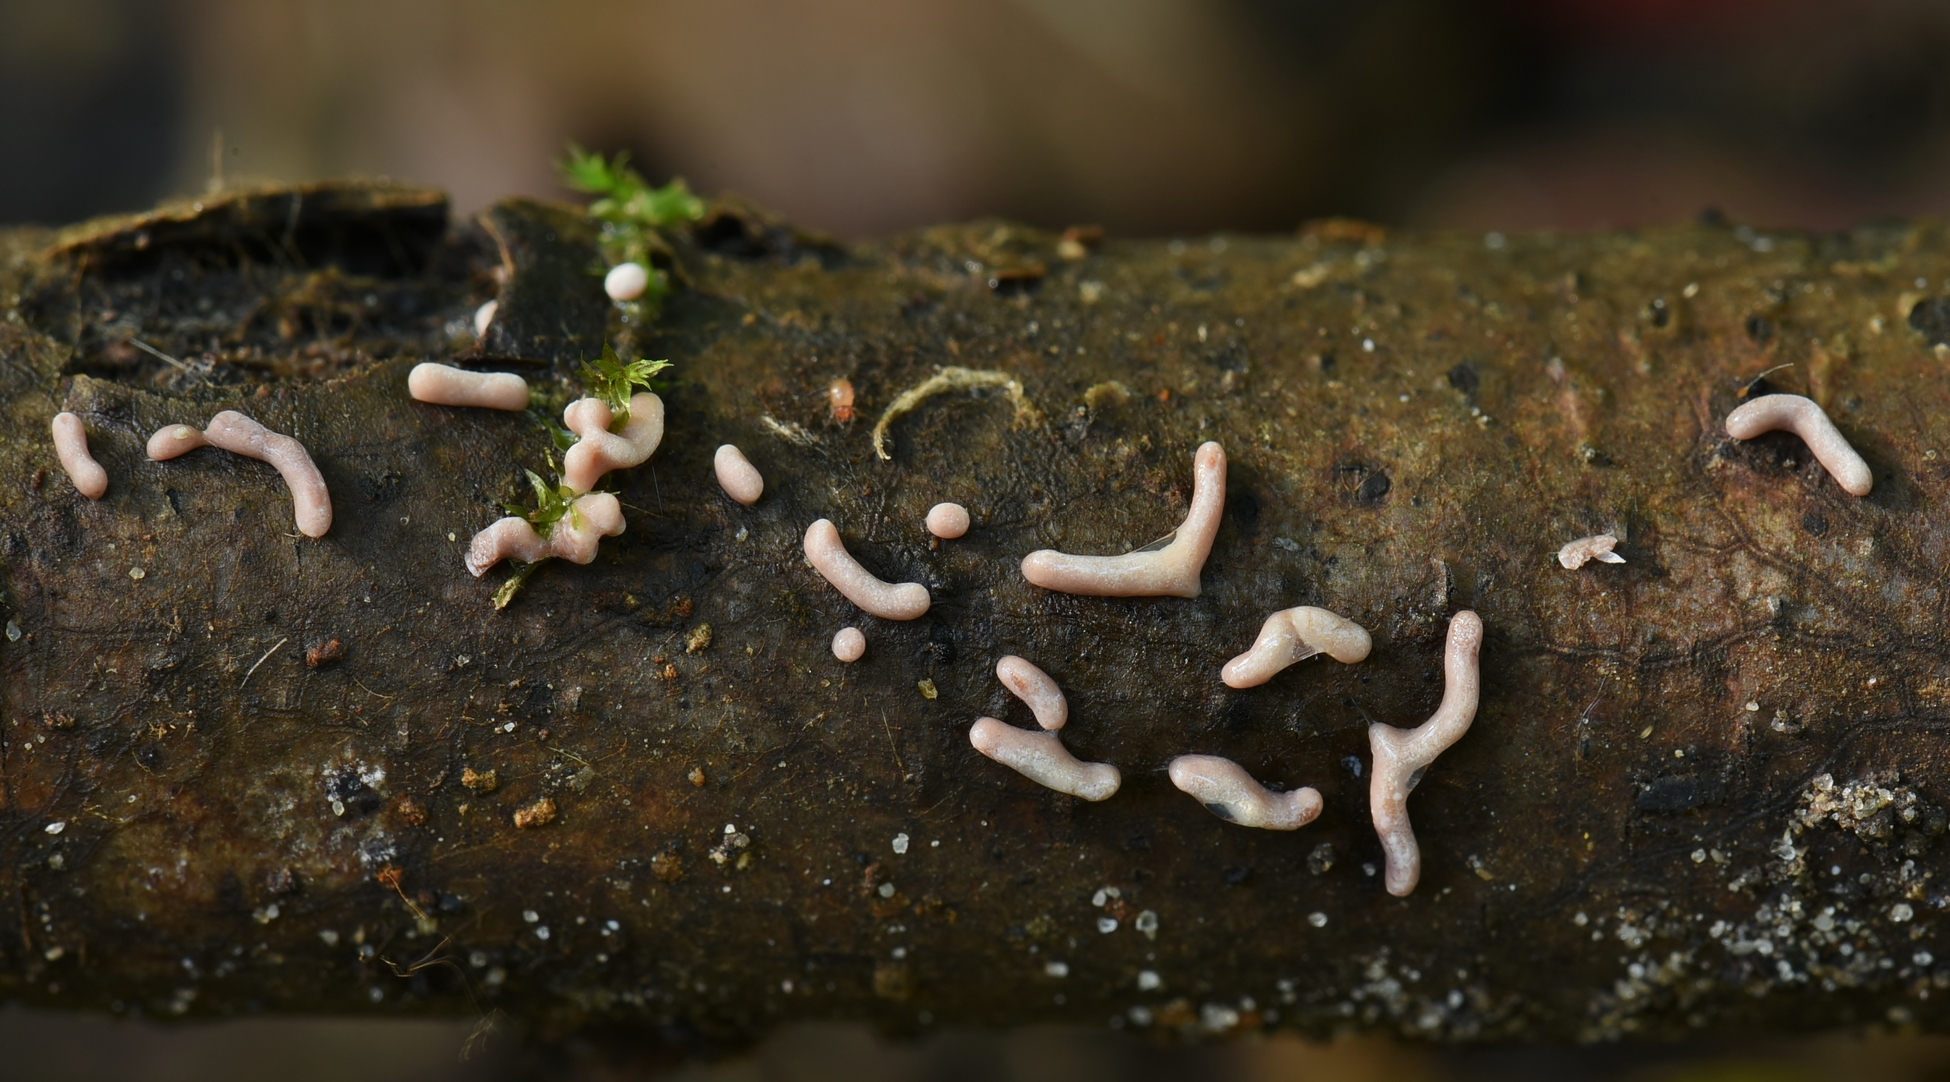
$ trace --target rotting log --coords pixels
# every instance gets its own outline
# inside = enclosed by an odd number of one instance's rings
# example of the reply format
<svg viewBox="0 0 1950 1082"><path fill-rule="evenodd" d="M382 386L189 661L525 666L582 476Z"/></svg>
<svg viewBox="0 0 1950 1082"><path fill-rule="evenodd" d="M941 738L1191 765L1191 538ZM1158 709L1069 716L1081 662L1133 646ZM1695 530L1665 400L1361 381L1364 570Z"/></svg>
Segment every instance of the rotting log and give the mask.
<svg viewBox="0 0 1950 1082"><path fill-rule="evenodd" d="M606 327L589 225L575 210L515 200L451 226L439 193L397 186L325 185L230 195L66 232L0 232L0 507L5 597L0 728L0 996L39 1005L200 1017L246 1011L511 1013L555 1034L616 1025L680 1045L744 1042L788 1020L866 1018L898 1033L945 1025L1067 1021L1187 1034L1378 1028L1455 1041L1880 1024L1945 1029L1944 875L1950 400L1944 377L1950 234L1933 222L1818 236L1698 226L1587 236L1407 236L1335 221L1293 235L1094 245L992 221L844 247L730 202L673 243L679 290L654 328ZM461 555L549 444L530 417L417 405L404 392L413 362L457 356L515 364L561 406L578 360L625 332L674 362L665 443L647 466L612 477L630 520L591 566L546 565L502 613ZM1409 898L1384 893L1366 786L1369 724L1417 725L1439 701L1443 627L1463 607L1486 621L1481 713L1410 799L1425 872ZM1120 553L1172 529L1186 511L1193 449L1211 438L1231 457L1227 511L1197 599L1079 599L1027 586L1018 563L1032 549ZM1069 747L1123 769L1123 791L1098 805L1047 792L971 750L966 729L981 714L1031 724L992 673L1009 652L1049 670L1070 700ZM209 450L157 465L141 451L149 432L233 407L304 441L330 483L339 518L322 540L300 538L273 470ZM1292 834L1228 825L1170 786L1164 765L1179 753L1223 754L1272 784L1321 790L1322 817ZM1741 398L1778 387L1821 400L1876 471L1870 497L1846 496L1788 435L1733 443L1718 422ZM1270 611L1323 605L1374 633L1364 663L1304 662L1245 692L1218 679ZM929 586L933 609L908 624L864 618L805 565L800 539L823 516L876 573ZM947 365L1008 373L1023 388L932 397L891 425L891 462L868 435L882 408ZM60 408L80 413L112 483L103 501L80 499L56 466L47 425ZM724 498L710 464L721 442L739 444L767 478L754 508ZM1628 563L1560 569L1560 544L1610 529ZM922 516L941 499L967 504L977 525L960 541L931 543ZM867 658L842 666L828 644L849 623L867 630ZM842 376L857 390L857 418L836 419L824 391ZM472 310L498 296L501 317L476 344Z"/></svg>

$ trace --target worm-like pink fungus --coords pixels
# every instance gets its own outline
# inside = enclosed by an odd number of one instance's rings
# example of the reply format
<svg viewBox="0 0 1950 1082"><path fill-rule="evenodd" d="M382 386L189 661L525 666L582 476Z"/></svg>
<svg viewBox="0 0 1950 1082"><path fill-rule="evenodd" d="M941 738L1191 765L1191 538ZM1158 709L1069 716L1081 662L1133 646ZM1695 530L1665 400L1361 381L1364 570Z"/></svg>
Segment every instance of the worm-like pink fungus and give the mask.
<svg viewBox="0 0 1950 1082"><path fill-rule="evenodd" d="M1373 760L1370 792L1371 816L1384 850L1386 890L1397 897L1411 894L1420 879L1420 853L1407 812L1406 799L1429 765L1468 731L1476 713L1480 691L1478 657L1483 637L1483 622L1475 612L1466 610L1457 613L1450 622L1444 656L1445 690L1441 705L1427 721L1411 731L1376 723L1369 730Z"/></svg>
<svg viewBox="0 0 1950 1082"><path fill-rule="evenodd" d="M1322 811L1323 798L1315 788L1306 787L1283 793L1272 792L1258 782L1240 765L1224 758L1204 755L1187 755L1172 759L1168 769L1169 777L1177 788L1193 797L1220 818L1243 826L1275 830L1293 830L1311 823Z"/></svg>
<svg viewBox="0 0 1950 1082"><path fill-rule="evenodd" d="M1613 534L1607 533L1578 539L1567 543L1560 548L1556 558L1562 567L1574 570L1578 569L1594 558L1602 563L1621 564L1627 562L1613 550L1620 540Z"/></svg>
<svg viewBox="0 0 1950 1082"><path fill-rule="evenodd" d="M1033 732L1017 728L994 718L984 717L976 720L969 733L971 745L986 756L1051 789L1091 801L1101 801L1115 794L1121 784L1121 774L1115 766L1103 763L1087 763L1078 759L1064 747L1056 732Z"/></svg>
<svg viewBox="0 0 1950 1082"><path fill-rule="evenodd" d="M409 375L408 387L411 397L418 401L447 406L486 408L509 411L524 411L529 403L529 389L524 379L517 374L500 372L475 372L432 362L415 365Z"/></svg>
<svg viewBox="0 0 1950 1082"><path fill-rule="evenodd" d="M737 446L726 443L718 448L714 457L714 467L717 479L725 492L738 503L749 506L757 502L763 493L764 485L763 476Z"/></svg>
<svg viewBox="0 0 1950 1082"><path fill-rule="evenodd" d="M823 518L809 526L804 539L805 555L816 571L855 605L873 615L895 620L912 620L926 613L931 605L931 598L925 586L915 582L892 584L878 578L857 562L846 549L837 529L831 521Z"/></svg>
<svg viewBox="0 0 1950 1082"><path fill-rule="evenodd" d="M626 527L620 502L613 493L602 492L583 495L571 503L571 513L558 520L548 539L551 554L576 564L588 564L595 558L601 537L622 535Z"/></svg>
<svg viewBox="0 0 1950 1082"><path fill-rule="evenodd" d="M925 521L927 530L936 537L944 539L955 539L964 536L970 527L970 515L963 506L952 502L945 502L934 505L927 514Z"/></svg>
<svg viewBox="0 0 1950 1082"><path fill-rule="evenodd" d="M467 570L478 579L490 568L505 558L527 563L537 562L549 555L547 542L526 518L509 516L496 521L477 533L471 540L465 559Z"/></svg>
<svg viewBox="0 0 1950 1082"><path fill-rule="evenodd" d="M164 427L153 434L147 442L147 455L154 461L167 461L193 450L209 445L202 431L191 426L178 424Z"/></svg>
<svg viewBox="0 0 1950 1082"><path fill-rule="evenodd" d="M832 642L832 651L836 659L844 663L851 664L863 657L867 646L865 636L858 628L849 626L836 633Z"/></svg>
<svg viewBox="0 0 1950 1082"><path fill-rule="evenodd" d="M109 486L107 472L90 454L85 426L78 415L64 411L56 414L51 423L52 437L58 460L80 494L92 500L100 500Z"/></svg>
<svg viewBox="0 0 1950 1082"><path fill-rule="evenodd" d="M325 480L302 444L293 437L272 431L253 419L235 411L226 410L216 415L202 433L209 444L234 453L266 462L276 468L292 494L296 524L304 535L316 538L328 533L333 519L333 510Z"/></svg>
<svg viewBox="0 0 1950 1082"><path fill-rule="evenodd" d="M1025 659L1014 655L1007 655L997 661L996 675L1006 688L1029 706L1041 728L1050 731L1061 730L1067 721L1067 702L1057 683L1041 669Z"/></svg>
<svg viewBox="0 0 1950 1082"><path fill-rule="evenodd" d="M474 536L465 559L468 571L477 579L503 558L532 563L551 557L558 557L581 565L594 561L601 537L622 535L625 525L620 503L612 493L590 493L573 501L569 512L556 522L548 537L544 539L526 518L510 516L498 520Z"/></svg>
<svg viewBox="0 0 1950 1082"><path fill-rule="evenodd" d="M1367 631L1354 622L1325 609L1309 606L1300 606L1273 613L1266 620L1252 648L1227 662L1222 670L1222 681L1232 688L1246 688L1264 684L1278 672L1299 661L1324 653L1343 663L1352 664L1364 660L1371 651L1371 638Z"/></svg>
<svg viewBox="0 0 1950 1082"><path fill-rule="evenodd" d="M484 337L498 312L498 300L490 300L477 307L473 317L473 324L475 332L477 338Z"/></svg>
<svg viewBox="0 0 1950 1082"><path fill-rule="evenodd" d="M1068 554L1051 550L1034 551L1022 561L1022 573L1029 582L1045 589L1090 596L1171 596L1194 598L1200 594L1200 573L1216 537L1225 500L1227 459L1219 443L1207 442L1198 449L1194 469L1194 491L1188 515L1167 545L1111 557Z"/></svg>
<svg viewBox="0 0 1950 1082"><path fill-rule="evenodd" d="M1858 496L1868 496L1873 486L1873 472L1816 402L1801 395L1772 394L1756 398L1733 410L1725 420L1726 431L1733 439L1748 440L1774 429L1791 431L1802 439L1816 458L1846 492Z"/></svg>
<svg viewBox="0 0 1950 1082"><path fill-rule="evenodd" d="M588 397L572 402L564 411L565 425L580 438L565 454L562 479L574 492L589 492L610 470L637 466L647 460L659 445L664 429L664 407L660 397L651 392L639 392L631 397L628 418L621 433L610 432L614 415L609 405L599 398Z"/></svg>

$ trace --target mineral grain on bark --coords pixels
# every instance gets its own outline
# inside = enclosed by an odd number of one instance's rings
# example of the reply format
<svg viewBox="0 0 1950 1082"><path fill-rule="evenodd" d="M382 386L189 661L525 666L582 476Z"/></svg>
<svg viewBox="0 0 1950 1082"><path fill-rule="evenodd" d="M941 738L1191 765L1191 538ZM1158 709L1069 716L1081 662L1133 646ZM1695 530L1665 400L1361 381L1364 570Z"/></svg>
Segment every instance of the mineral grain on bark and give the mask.
<svg viewBox="0 0 1950 1082"><path fill-rule="evenodd" d="M869 1018L890 1030L1065 1021L1191 1034L1378 1028L1454 1040L1872 1024L1945 1028L1944 739L1950 727L1950 389L1931 320L1950 272L1950 236L1935 222L1817 236L1704 226L1585 236L1398 235L1335 221L1290 236L1108 242L1065 260L1056 234L986 221L843 248L731 203L673 243L675 292L654 328L607 328L591 228L574 210L517 200L451 225L439 193L396 186L325 185L231 195L64 232L0 232L0 900L0 998L164 1016L276 1011L514 1013L553 1033L621 1025L679 1044L744 1042L793 1019ZM665 442L647 465L611 475L629 522L589 566L546 565L503 613L461 563L468 540L543 467L548 434L526 415L416 404L404 384L419 360L516 362L559 413L579 359L624 332L672 361ZM1409 799L1425 870L1411 897L1387 895L1367 805L1369 724L1418 725L1440 701L1444 626L1463 607L1485 621L1480 715ZM1156 539L1186 516L1193 450L1210 439L1230 458L1227 508L1197 598L1082 598L1031 588L1017 570L1032 549L1118 554ZM1075 754L1122 770L1123 791L1097 805L1044 790L968 746L977 716L1031 723L992 672L1011 653L1047 670L1068 697ZM272 468L222 454L147 462L146 435L227 408L301 439L326 477L339 518L325 538L300 538ZM1320 819L1291 834L1228 825L1172 789L1165 765L1181 754L1223 755L1271 786L1320 790ZM1323 606L1373 632L1361 664L1302 663L1247 691L1219 679L1269 612ZM1719 422L1744 397L1777 389L1813 396L1874 469L1871 496L1844 494L1791 435L1732 442ZM933 607L911 623L866 619L804 564L800 539L822 517L875 575L927 586ZM1027 402L991 390L933 396L893 423L892 461L875 458L870 420L944 366L1007 373ZM48 421L76 411L115 483L98 503L59 483ZM721 443L741 446L768 481L755 507L725 498L710 464ZM1627 564L1564 574L1559 545L1615 532ZM923 519L941 501L965 504L978 527L954 544L932 544ZM860 623L874 646L851 667L832 658L834 631ZM826 390L844 378L857 393L855 421L837 419ZM501 314L478 345L470 317L492 298Z"/></svg>

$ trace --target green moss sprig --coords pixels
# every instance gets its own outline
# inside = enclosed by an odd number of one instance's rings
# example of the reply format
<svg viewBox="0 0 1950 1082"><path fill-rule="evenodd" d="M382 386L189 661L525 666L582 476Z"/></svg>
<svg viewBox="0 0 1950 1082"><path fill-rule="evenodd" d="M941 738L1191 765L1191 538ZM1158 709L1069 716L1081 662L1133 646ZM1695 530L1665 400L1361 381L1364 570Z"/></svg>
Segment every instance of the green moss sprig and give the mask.
<svg viewBox="0 0 1950 1082"><path fill-rule="evenodd" d="M580 494L561 482L550 485L533 469L524 470L534 494L534 505L530 507L515 503L505 504L504 509L511 515L525 518L545 540L549 538L558 522L567 517L573 525L579 519L573 504Z"/></svg>
<svg viewBox="0 0 1950 1082"><path fill-rule="evenodd" d="M559 481L551 486L533 469L524 469L534 495L533 507L515 503L503 504L508 514L526 519L544 539L549 538L558 524L566 519L574 526L581 520L573 502L581 495ZM496 612L506 608L533 574L549 557L531 563L518 563L514 571L493 594L493 604ZM553 453L546 455L552 472L555 467Z"/></svg>
<svg viewBox="0 0 1950 1082"><path fill-rule="evenodd" d="M595 361L582 363L580 374L590 396L603 400L612 410L611 430L617 429L628 422L630 397L639 389L648 390L652 385L652 377L670 366L670 361L641 359L624 362L612 346L606 345L602 356Z"/></svg>
<svg viewBox="0 0 1950 1082"><path fill-rule="evenodd" d="M638 262L648 273L649 282L641 298L621 304L620 339L629 350L634 327L656 316L672 287L669 273L653 265L653 256L673 257L674 252L660 231L702 219L706 208L680 178L656 188L629 164L626 152L607 158L571 143L557 167L565 186L597 197L586 210L602 227L598 243L605 266L596 268L598 275L623 262ZM574 502L580 495L561 482L554 451L566 452L576 438L541 407L531 412L549 435L553 450L545 452L553 485L535 470L524 470L533 494L533 505L505 504L507 513L526 519L544 539L566 518L574 526L579 523ZM581 364L579 375L588 395L603 400L612 410L611 430L621 429L630 419L629 401L637 391L654 389L653 378L671 364L666 360L624 360L614 345L606 344L601 357ZM493 595L495 610L506 608L548 556L534 563L519 564Z"/></svg>
<svg viewBox="0 0 1950 1082"><path fill-rule="evenodd" d="M668 274L652 264L652 255L670 252L658 230L702 219L705 209L703 202L690 192L681 177L661 187L654 187L628 163L627 151L608 159L570 143L566 157L556 164L566 187L598 197L586 211L603 225L599 243L606 263L612 267L625 262L639 262L649 273L649 283L640 302L652 313L671 289Z"/></svg>

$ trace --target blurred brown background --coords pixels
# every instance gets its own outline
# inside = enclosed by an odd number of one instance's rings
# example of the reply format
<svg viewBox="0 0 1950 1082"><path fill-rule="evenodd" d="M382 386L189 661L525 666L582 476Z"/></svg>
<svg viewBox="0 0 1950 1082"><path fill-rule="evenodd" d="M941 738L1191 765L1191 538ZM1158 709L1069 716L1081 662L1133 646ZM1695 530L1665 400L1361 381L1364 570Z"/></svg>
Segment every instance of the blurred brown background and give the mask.
<svg viewBox="0 0 1950 1082"><path fill-rule="evenodd" d="M651 176L680 173L704 190L736 189L813 227L855 237L992 212L1047 225L1098 221L1124 234L1287 228L1308 217L1347 213L1392 223L1506 229L1617 226L1687 218L1710 206L1756 224L1824 227L1950 209L1950 5L1934 0L946 0L643 2L589 0L0 0L0 222L58 222L200 190L212 172L212 136L223 133L225 175L238 180L381 174L445 184L465 211L507 193L555 194L549 163L569 137L599 148L629 148Z"/></svg>
<svg viewBox="0 0 1950 1082"><path fill-rule="evenodd" d="M63 222L203 190L218 167L230 183L377 173L445 185L465 212L510 192L559 196L549 164L569 138L601 150L627 148L653 179L681 173L702 190L736 189L814 228L861 238L946 219L997 213L1048 226L1097 221L1124 235L1289 228L1308 218L1341 213L1406 225L1490 229L1618 227L1688 218L1710 207L1755 224L1825 228L1950 210L1950 5L1937 0L1046 0L722 0L686 3L591 0L0 0L0 222ZM1370 1040L1319 1046L1283 1038L1227 1048L1161 1050L1074 1030L948 1035L891 1047L854 1028L835 1026L782 1033L752 1057L677 1067L683 1079L878 1082L979 1079L1453 1080L1590 1078L1666 1082L1839 1078L1950 1079L1946 1043L1859 1035L1679 1048L1425 1050ZM181 1027L0 1009L0 1079L621 1079L659 1066L611 1044L536 1045L511 1026L468 1063L458 1058L472 1022L261 1020Z"/></svg>

